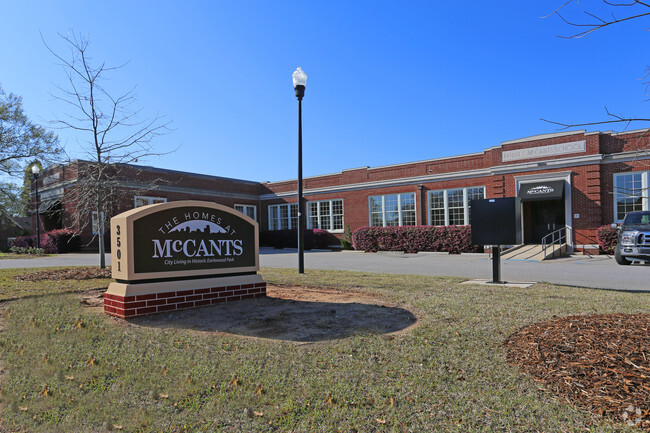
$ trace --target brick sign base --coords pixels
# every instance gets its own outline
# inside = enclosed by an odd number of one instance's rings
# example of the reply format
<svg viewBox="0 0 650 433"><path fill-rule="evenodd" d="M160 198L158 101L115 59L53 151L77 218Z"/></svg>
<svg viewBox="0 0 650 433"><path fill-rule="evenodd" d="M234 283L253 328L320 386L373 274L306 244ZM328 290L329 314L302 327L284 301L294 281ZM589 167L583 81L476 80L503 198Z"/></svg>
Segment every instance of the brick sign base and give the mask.
<svg viewBox="0 0 650 433"><path fill-rule="evenodd" d="M104 297L104 309L105 313L122 318L128 318L156 313L173 311L245 299L257 298L266 296L266 284L258 274L239 276L186 280L165 282L133 284L117 283L111 283Z"/></svg>

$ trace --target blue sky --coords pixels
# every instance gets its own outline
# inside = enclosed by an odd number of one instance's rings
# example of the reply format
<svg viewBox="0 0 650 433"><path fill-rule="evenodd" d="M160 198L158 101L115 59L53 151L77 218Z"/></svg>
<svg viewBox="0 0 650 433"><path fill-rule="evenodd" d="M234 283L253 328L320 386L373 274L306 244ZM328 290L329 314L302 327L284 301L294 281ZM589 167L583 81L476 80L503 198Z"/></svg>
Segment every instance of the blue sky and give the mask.
<svg viewBox="0 0 650 433"><path fill-rule="evenodd" d="M219 1L114 1L108 2L7 0L3 5L3 24L0 29L0 83L5 90L22 96L26 113L33 121L46 125L65 109L51 95L67 82L64 72L40 39L62 54L66 48L56 33L74 32L89 38L92 58L110 65L129 64L110 75L110 85L117 95L136 87L139 105L146 116L163 115L173 123L174 132L155 141L160 152L180 146L178 152L139 163L177 170L260 181L294 179L297 175L297 107L290 74L300 65L308 76L303 108L304 176L325 174L362 166L377 166L478 152L509 140L560 130L539 118L574 123L606 119L605 108L626 116L644 116L650 107L644 82L645 69L650 63L648 21L631 22L599 31L581 39L558 39L575 31L555 16L544 18L566 0L437 2L433 1ZM77 144L88 138L69 131L56 131L72 157L84 157ZM602 11L600 1L585 0L565 8L567 17L587 18L581 10ZM622 130L626 125L592 127L588 130ZM632 129L649 126L637 123Z"/></svg>

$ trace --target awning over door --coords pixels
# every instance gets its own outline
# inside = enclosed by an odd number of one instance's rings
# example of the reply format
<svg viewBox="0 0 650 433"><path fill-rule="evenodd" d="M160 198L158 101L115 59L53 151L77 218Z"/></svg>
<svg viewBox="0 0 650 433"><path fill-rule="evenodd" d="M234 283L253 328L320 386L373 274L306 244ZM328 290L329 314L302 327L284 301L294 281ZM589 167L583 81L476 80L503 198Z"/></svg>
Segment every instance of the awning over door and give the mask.
<svg viewBox="0 0 650 433"><path fill-rule="evenodd" d="M49 199L41 201L41 202L39 206L39 212L42 213L47 213L53 211L58 205L60 208L60 203L61 203L60 199Z"/></svg>
<svg viewBox="0 0 650 433"><path fill-rule="evenodd" d="M564 198L564 188L565 180L560 180L558 181L552 181L531 183L521 184L519 189L518 196L522 201L560 200Z"/></svg>

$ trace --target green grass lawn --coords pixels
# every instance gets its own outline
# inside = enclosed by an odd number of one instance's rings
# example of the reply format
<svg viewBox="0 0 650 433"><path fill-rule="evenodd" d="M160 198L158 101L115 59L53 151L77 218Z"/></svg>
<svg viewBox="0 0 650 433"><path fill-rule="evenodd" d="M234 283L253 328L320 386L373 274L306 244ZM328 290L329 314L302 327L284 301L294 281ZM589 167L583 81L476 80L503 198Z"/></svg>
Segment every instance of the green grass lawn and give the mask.
<svg viewBox="0 0 650 433"><path fill-rule="evenodd" d="M309 343L266 340L181 329L146 328L112 318L82 305L75 291L108 285L109 280L18 282L12 276L29 270L0 270L0 293L3 327L0 338L2 368L0 430L36 432L218 432L582 432L631 432L636 430L585 412L558 398L505 362L504 342L511 333L530 323L573 314L648 312L650 295L584 289L540 284L524 289L460 284L461 279L308 270L303 276L292 270L265 269L261 272L268 283L334 287L371 293L413 311L420 321L416 327L392 336L363 332L346 338Z"/></svg>
<svg viewBox="0 0 650 433"><path fill-rule="evenodd" d="M35 258L48 257L52 255L50 254L37 255L29 254L20 254L14 253L0 252L0 260L7 259L24 259Z"/></svg>

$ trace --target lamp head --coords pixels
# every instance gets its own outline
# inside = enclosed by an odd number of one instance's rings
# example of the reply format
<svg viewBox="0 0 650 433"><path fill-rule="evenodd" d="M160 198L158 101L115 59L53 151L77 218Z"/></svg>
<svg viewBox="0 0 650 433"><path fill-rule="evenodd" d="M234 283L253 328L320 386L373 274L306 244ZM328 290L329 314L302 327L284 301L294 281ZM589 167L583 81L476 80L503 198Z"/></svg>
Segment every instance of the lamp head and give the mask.
<svg viewBox="0 0 650 433"><path fill-rule="evenodd" d="M293 84L295 91L296 97L301 100L304 95L307 76L301 68L302 67L298 67L292 75Z"/></svg>
<svg viewBox="0 0 650 433"><path fill-rule="evenodd" d="M33 164L31 168L32 173L34 176L38 176L40 173L40 168L37 164Z"/></svg>

